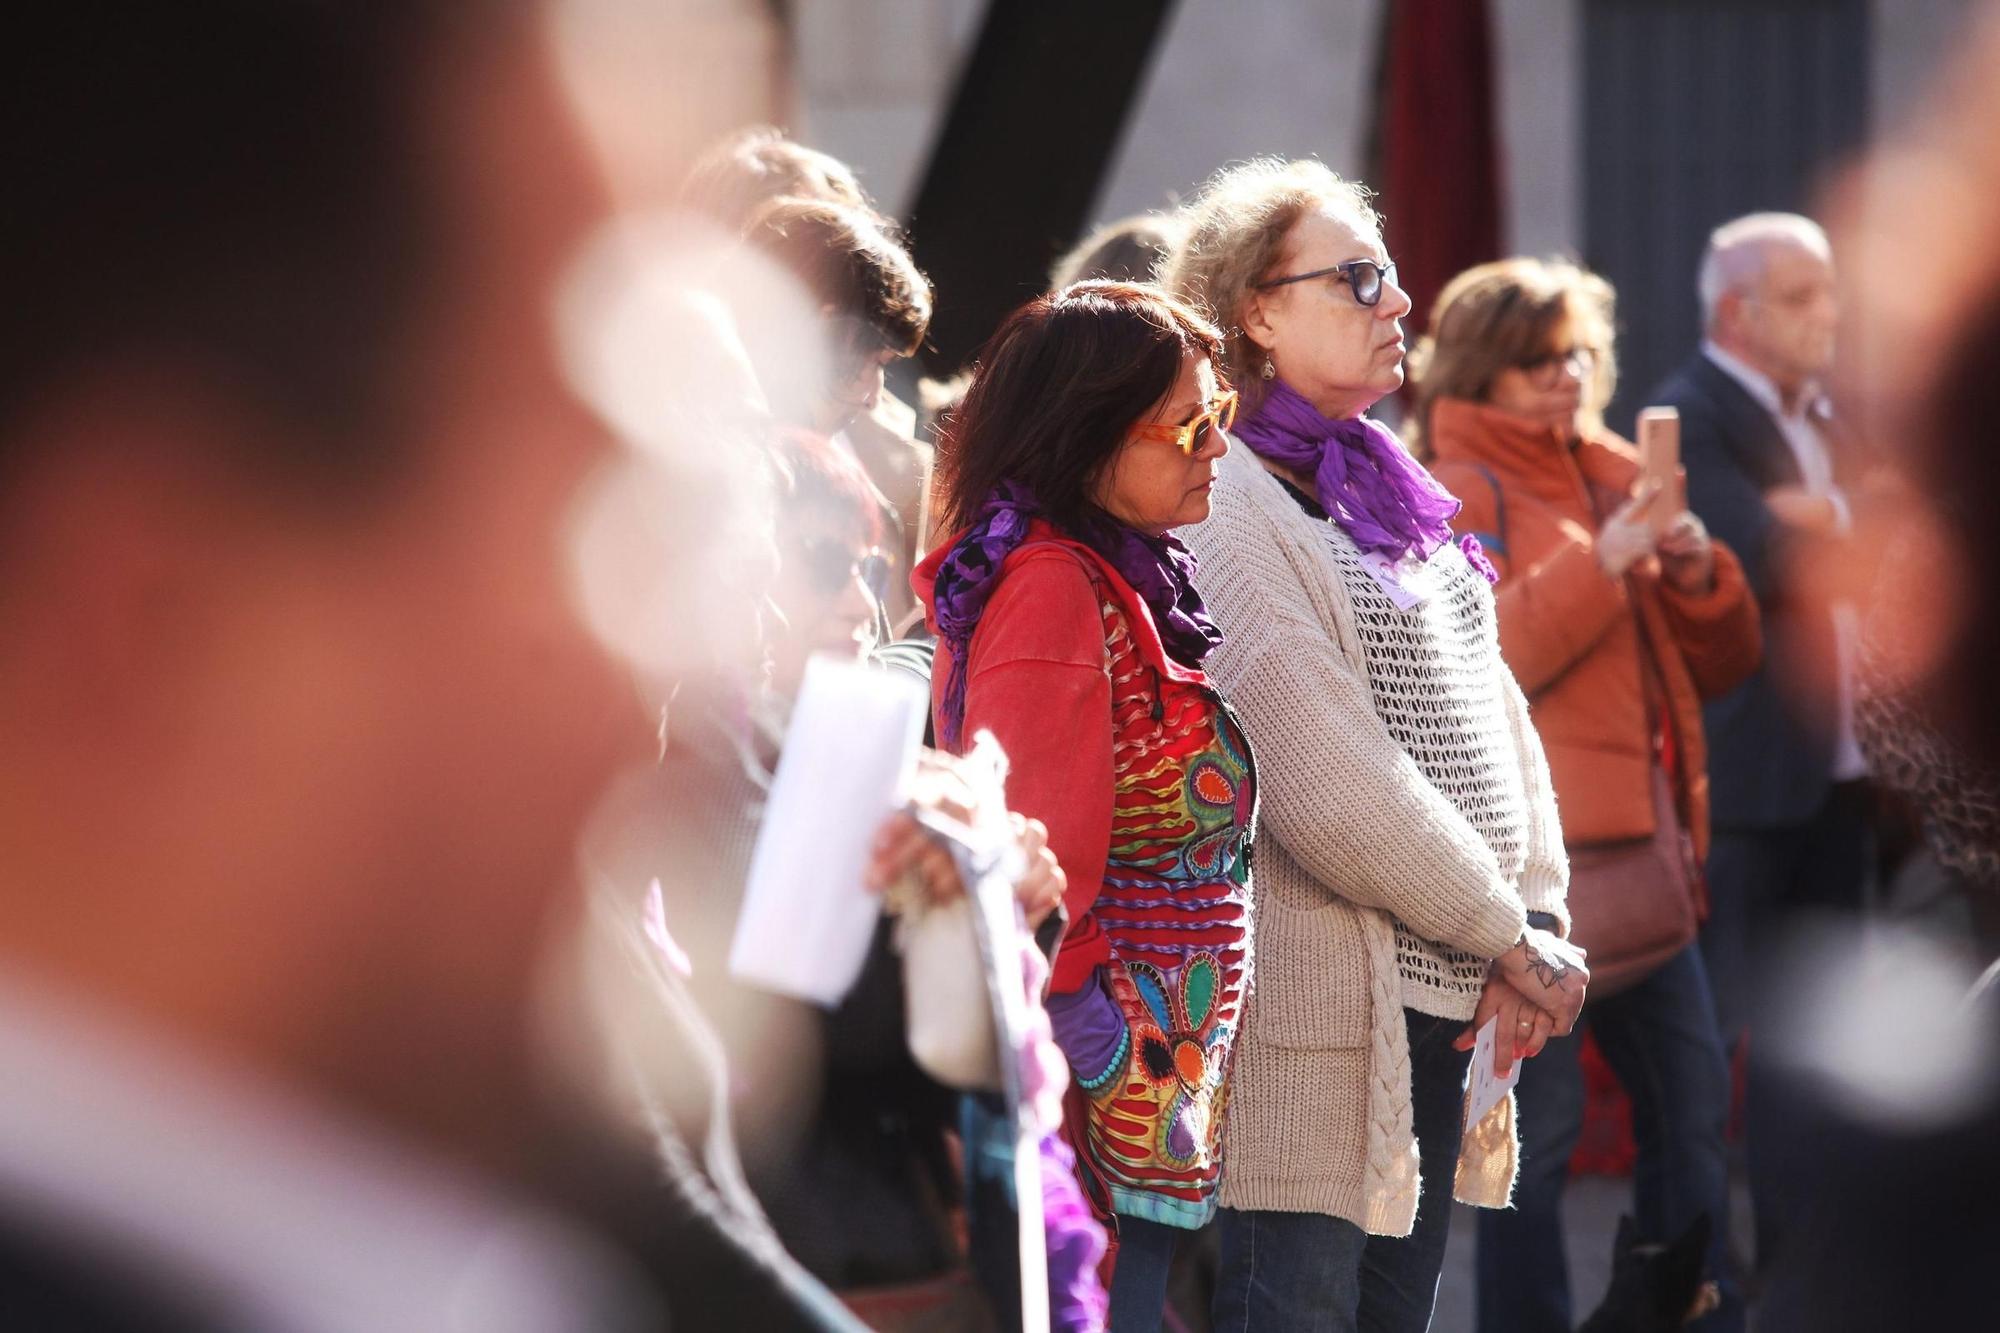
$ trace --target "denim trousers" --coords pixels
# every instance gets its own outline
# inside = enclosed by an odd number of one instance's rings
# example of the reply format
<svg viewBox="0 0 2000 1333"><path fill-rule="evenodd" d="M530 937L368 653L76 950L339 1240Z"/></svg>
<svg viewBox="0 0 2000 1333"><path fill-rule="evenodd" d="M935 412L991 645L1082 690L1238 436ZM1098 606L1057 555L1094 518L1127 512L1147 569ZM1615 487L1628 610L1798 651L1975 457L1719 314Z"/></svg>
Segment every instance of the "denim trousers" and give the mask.
<svg viewBox="0 0 2000 1333"><path fill-rule="evenodd" d="M1731 1082L1700 950L1692 944L1644 980L1617 995L1588 1002L1578 1033L1551 1041L1538 1056L1525 1062L1516 1091L1521 1150L1513 1209L1481 1212L1477 1229L1478 1327L1481 1333L1568 1333L1574 1326L1560 1215L1569 1162L1583 1127L1586 1089L1580 1062L1581 1028L1586 1024L1631 1101L1637 1155L1633 1180L1635 1221L1642 1240L1665 1243L1680 1235L1703 1212L1711 1218L1709 1274L1722 1284L1724 1306L1694 1326L1706 1333L1742 1330L1743 1308L1728 1270L1728 1168L1724 1141Z"/></svg>
<svg viewBox="0 0 2000 1333"><path fill-rule="evenodd" d="M1161 1328L1171 1266L1180 1240L1195 1233L1151 1220L1121 1215L1117 1219L1118 1248L1109 1295L1109 1333L1154 1333Z"/></svg>
<svg viewBox="0 0 2000 1333"><path fill-rule="evenodd" d="M1451 1217L1453 1186L1462 1131L1462 1095L1469 1056L1451 1045L1467 1024L1405 1010L1411 1058L1413 1127L1421 1157L1421 1196L1413 1230L1406 1238L1371 1236L1349 1220L1319 1214L1223 1208L1220 1214L1221 1257L1214 1313L1216 1333L1423 1333L1430 1325Z"/></svg>

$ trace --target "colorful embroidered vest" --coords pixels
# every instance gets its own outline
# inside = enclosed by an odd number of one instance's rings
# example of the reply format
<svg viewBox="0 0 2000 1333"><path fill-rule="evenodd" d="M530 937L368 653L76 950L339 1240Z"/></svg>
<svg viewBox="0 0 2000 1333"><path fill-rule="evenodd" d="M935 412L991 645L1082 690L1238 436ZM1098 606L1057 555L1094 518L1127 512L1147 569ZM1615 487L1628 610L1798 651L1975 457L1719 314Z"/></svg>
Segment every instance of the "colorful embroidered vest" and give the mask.
<svg viewBox="0 0 2000 1333"><path fill-rule="evenodd" d="M1121 1067L1075 1102L1071 1128L1095 1200L1112 1211L1193 1230L1213 1217L1221 1167L1221 1134L1234 1048L1248 991L1251 942L1250 850L1256 810L1254 763L1244 734L1226 704L1208 687L1167 678L1146 660L1133 640L1127 615L1095 570L1111 677L1115 800L1108 862L1094 914L1115 958L1105 978L1130 1027L1129 1050Z"/></svg>

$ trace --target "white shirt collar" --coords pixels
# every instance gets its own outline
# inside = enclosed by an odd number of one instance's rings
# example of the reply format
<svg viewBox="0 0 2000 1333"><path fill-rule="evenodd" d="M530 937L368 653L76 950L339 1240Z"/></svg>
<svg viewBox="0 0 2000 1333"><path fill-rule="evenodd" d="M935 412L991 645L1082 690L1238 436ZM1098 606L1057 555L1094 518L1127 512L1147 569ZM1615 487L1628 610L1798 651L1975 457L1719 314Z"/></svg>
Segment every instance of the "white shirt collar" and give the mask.
<svg viewBox="0 0 2000 1333"><path fill-rule="evenodd" d="M1824 415L1822 394L1816 384L1809 382L1801 389L1796 410L1788 413L1784 410L1782 397L1775 384L1767 375L1721 348L1711 340L1704 339L1701 344L1701 352L1718 367L1735 380L1763 407L1776 418L1785 419L1805 418Z"/></svg>
<svg viewBox="0 0 2000 1333"><path fill-rule="evenodd" d="M365 1330L471 1328L516 1331L619 1327L637 1299L612 1257L557 1220L257 1080L211 1066L0 971L0 1208L34 1231L186 1295L225 1327L301 1333L361 1333Z"/></svg>

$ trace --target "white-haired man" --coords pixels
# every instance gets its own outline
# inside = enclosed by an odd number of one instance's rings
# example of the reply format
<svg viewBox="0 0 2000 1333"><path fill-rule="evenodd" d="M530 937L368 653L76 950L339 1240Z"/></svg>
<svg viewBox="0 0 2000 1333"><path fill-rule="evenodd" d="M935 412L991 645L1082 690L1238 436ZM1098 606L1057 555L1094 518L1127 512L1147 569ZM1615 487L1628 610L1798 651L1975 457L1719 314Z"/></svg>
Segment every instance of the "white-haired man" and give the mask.
<svg viewBox="0 0 2000 1333"><path fill-rule="evenodd" d="M1864 759L1855 739L1852 710L1857 624L1854 608L1813 599L1800 591L1793 575L1847 537L1853 523L1846 487L1855 465L1819 385L1832 360L1836 312L1832 251L1819 225L1794 213L1757 213L1722 224L1712 234L1698 275L1705 334L1701 347L1649 400L1679 409L1690 509L1740 557L1763 611L1765 664L1739 688L1705 706L1714 832L1707 870L1712 910L1701 937L1723 1032L1733 1043L1753 1021L1763 974L1805 912L1852 912L1863 900L1870 845ZM1747 1113L1760 1268L1770 1263L1788 1197L1777 1083L1752 1068Z"/></svg>

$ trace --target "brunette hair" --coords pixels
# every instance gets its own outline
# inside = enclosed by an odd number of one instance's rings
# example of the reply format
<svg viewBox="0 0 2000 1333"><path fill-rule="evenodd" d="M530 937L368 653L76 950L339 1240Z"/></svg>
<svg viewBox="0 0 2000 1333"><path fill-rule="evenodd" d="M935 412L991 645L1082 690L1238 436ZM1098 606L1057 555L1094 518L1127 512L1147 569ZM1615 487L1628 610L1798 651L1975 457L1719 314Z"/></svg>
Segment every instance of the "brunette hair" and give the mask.
<svg viewBox="0 0 2000 1333"><path fill-rule="evenodd" d="M980 352L971 386L940 440L940 468L945 522L954 528L968 522L1002 479L1026 486L1055 525L1074 533L1102 515L1091 496L1092 486L1121 445L1129 429L1171 393L1187 353L1219 360L1223 349L1220 332L1193 308L1153 287L1093 280L1030 301L1008 317Z"/></svg>
<svg viewBox="0 0 2000 1333"><path fill-rule="evenodd" d="M744 231L745 240L798 280L815 302L829 310L846 335L844 351L862 356L884 348L905 356L915 353L927 331L932 311L932 288L887 222L864 208L822 201L788 198L772 201L757 212Z"/></svg>
<svg viewBox="0 0 2000 1333"><path fill-rule="evenodd" d="M1565 321L1571 322L1598 353L1596 372L1583 397L1585 418L1597 420L1612 395L1617 375L1613 356L1615 291L1605 279L1565 260L1517 257L1476 266L1457 275L1442 290L1430 314L1430 329L1411 354L1409 365L1416 392L1411 431L1418 436L1427 431L1433 404L1442 397L1486 402L1497 377L1506 369L1528 366L1551 355L1550 338Z"/></svg>
<svg viewBox="0 0 2000 1333"><path fill-rule="evenodd" d="M1182 299L1205 307L1226 334L1224 366L1241 393L1246 414L1260 406L1264 391L1261 373L1269 357L1242 332L1241 318L1259 283L1269 278L1286 255L1290 233L1307 215L1324 210L1343 218L1363 239L1381 239L1381 221L1364 186L1343 178L1317 160L1267 157L1233 165L1216 173L1185 211L1187 235L1163 268L1162 285Z"/></svg>
<svg viewBox="0 0 2000 1333"><path fill-rule="evenodd" d="M121 358L201 366L213 384L281 417L289 429L259 433L254 461L324 480L370 478L400 461L400 374L421 319L448 283L458 217L440 171L410 131L442 67L466 62L529 10L514 0L355 5L206 0L196 5L54 5L38 11L33 40L14 39L0 55L0 147L14 204L0 210L0 284L8 309L0 340L0 474L27 441L11 436L18 415L51 384Z"/></svg>

